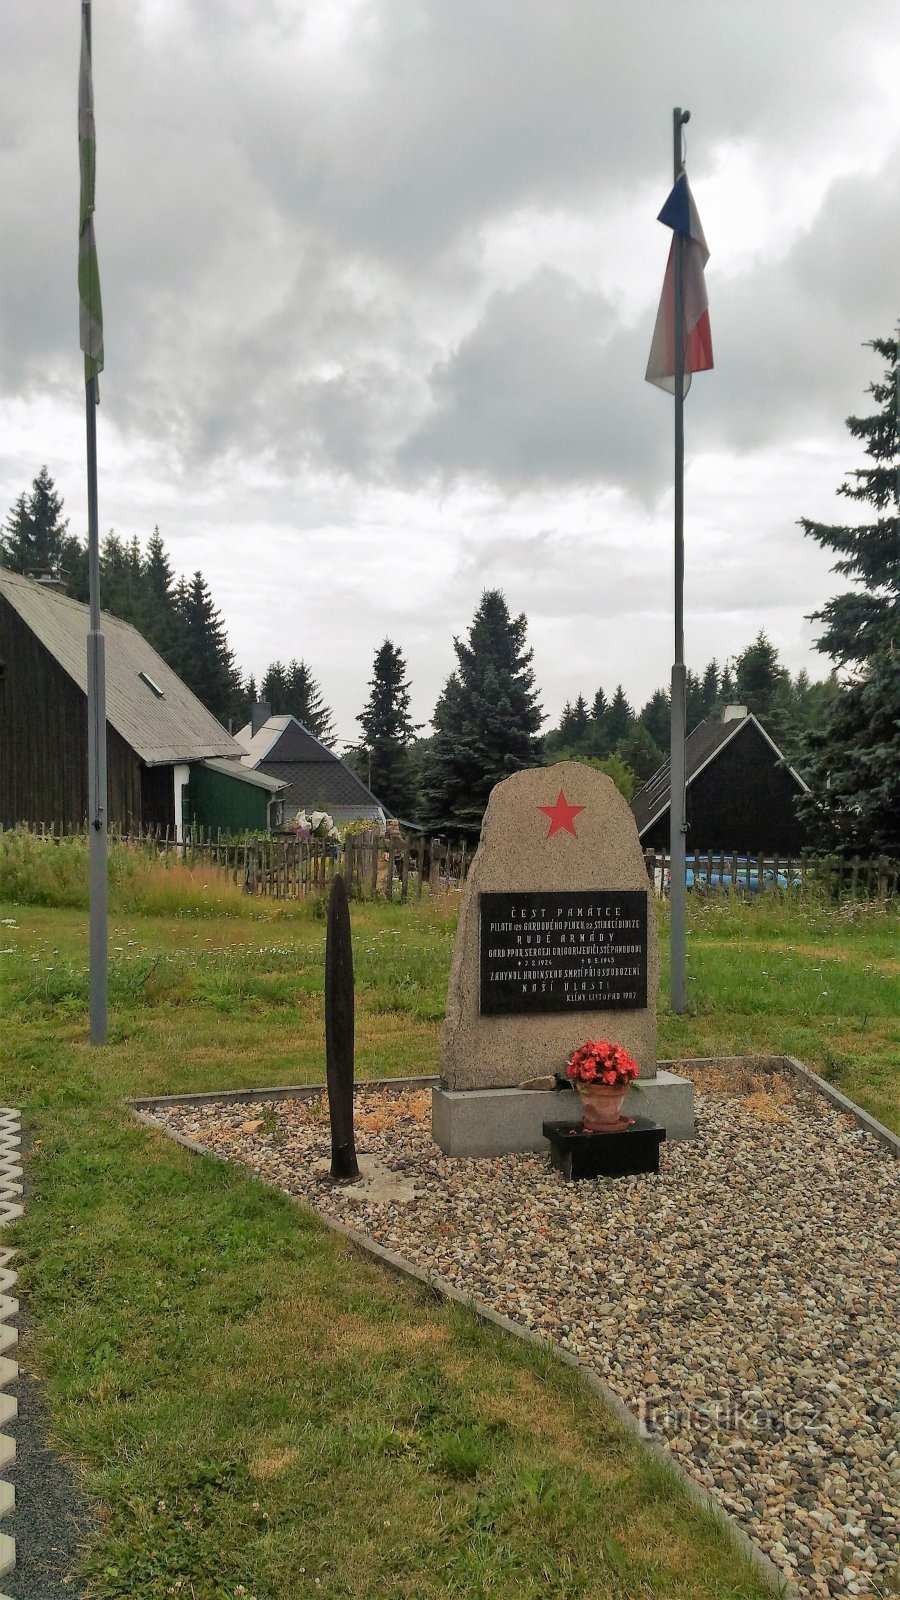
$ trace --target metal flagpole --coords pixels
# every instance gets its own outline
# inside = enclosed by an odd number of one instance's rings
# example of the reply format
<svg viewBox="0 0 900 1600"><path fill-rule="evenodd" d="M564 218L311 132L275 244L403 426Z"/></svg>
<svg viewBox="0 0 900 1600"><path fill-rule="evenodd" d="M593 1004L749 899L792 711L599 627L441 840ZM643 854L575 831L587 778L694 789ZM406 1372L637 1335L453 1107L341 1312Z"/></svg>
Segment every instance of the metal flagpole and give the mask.
<svg viewBox="0 0 900 1600"><path fill-rule="evenodd" d="M86 386L90 630L87 641L88 723L90 966L89 1006L91 1043L97 1045L107 1042L108 1010L108 842L105 683L105 641L101 626L99 594L99 555L96 439L97 378L91 378Z"/></svg>
<svg viewBox="0 0 900 1600"><path fill-rule="evenodd" d="M895 359L895 398L896 420L896 438L900 447L900 321L897 322L897 343ZM898 510L900 514L900 458L898 464L896 474L896 501Z"/></svg>
<svg viewBox="0 0 900 1600"><path fill-rule="evenodd" d="M95 152L91 52L91 0L82 0L82 41L79 92L79 144L81 171L81 203L79 253L79 290L81 305L81 344L85 357L89 581L90 616L87 649L89 882L89 1008L91 1041L95 1046L107 1043L108 1015L108 830L105 683L105 643L101 625L96 430L96 413L99 400L98 374L103 365L102 322L96 252L93 230Z"/></svg>
<svg viewBox="0 0 900 1600"><path fill-rule="evenodd" d="M684 321L683 288L684 236L677 228L674 233L674 658L671 680L670 775L670 998L672 1011L680 1014L686 1010L685 946L686 914L685 734L686 730L683 596L684 578ZM676 184L683 169L682 126L690 120L689 110L673 109L674 180Z"/></svg>

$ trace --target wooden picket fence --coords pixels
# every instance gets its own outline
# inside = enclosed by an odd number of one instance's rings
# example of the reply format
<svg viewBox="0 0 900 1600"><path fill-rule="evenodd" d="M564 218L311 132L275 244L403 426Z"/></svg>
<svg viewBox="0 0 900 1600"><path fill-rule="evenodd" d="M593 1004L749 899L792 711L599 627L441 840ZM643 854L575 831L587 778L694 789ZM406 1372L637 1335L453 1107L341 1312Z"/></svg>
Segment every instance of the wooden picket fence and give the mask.
<svg viewBox="0 0 900 1600"><path fill-rule="evenodd" d="M701 852L687 856L687 880L689 888L702 892L756 893L761 890L803 894L813 892L835 901L847 899L887 899L900 893L900 862L883 855L876 858L817 856L807 852L796 855L745 855L738 852ZM671 862L668 852L647 850L644 854L648 875L658 894L666 893L670 882Z"/></svg>
<svg viewBox="0 0 900 1600"><path fill-rule="evenodd" d="M279 836L249 839L240 849L242 866L236 877L248 894L290 899L326 894L335 873L342 873L350 895L359 899L381 898L403 902L421 898L426 886L431 894L459 891L463 887L474 852L473 846L436 839L426 840L424 836L391 839L368 834L348 834L340 841L304 840Z"/></svg>
<svg viewBox="0 0 900 1600"><path fill-rule="evenodd" d="M474 844L415 836L390 838L373 831L347 834L342 840L303 839L291 833L239 836L195 825L187 827L179 840L174 830L157 828L138 835L110 829L110 843L158 853L164 860L180 861L189 867L221 871L248 894L288 900L327 895L335 873L343 874L349 893L356 898L384 898L401 902L421 898L426 887L431 895L461 890L474 854ZM50 841L79 837L86 842L86 830L44 823L28 830Z"/></svg>
<svg viewBox="0 0 900 1600"><path fill-rule="evenodd" d="M476 844L426 838L422 835L389 838L372 831L347 834L341 841L302 839L290 833L236 836L194 825L177 841L173 830L157 829L139 836L111 831L112 842L156 852L163 858L226 873L247 894L288 900L326 895L335 872L341 872L352 896L362 899L382 898L402 902L421 898L426 887L430 894L458 892L464 886ZM831 900L892 898L900 894L900 862L882 855L876 858L765 854L748 856L735 851L688 854L689 887L701 893L755 893L759 890L822 895ZM645 850L644 857L649 879L658 894L667 894L670 877L669 852ZM29 830L49 840L86 836L85 830L48 823Z"/></svg>

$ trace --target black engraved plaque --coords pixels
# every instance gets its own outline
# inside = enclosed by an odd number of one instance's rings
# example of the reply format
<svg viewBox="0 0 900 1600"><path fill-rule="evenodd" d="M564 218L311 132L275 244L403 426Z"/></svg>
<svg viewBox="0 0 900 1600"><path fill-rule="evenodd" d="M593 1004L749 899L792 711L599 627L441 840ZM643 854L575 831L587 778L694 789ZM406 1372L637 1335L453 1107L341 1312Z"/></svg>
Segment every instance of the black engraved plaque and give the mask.
<svg viewBox="0 0 900 1600"><path fill-rule="evenodd" d="M633 1009L647 1006L647 894L643 891L590 890L581 892L525 891L518 893L484 893L480 895L480 1010L482 1015L553 1012L571 1009Z"/></svg>

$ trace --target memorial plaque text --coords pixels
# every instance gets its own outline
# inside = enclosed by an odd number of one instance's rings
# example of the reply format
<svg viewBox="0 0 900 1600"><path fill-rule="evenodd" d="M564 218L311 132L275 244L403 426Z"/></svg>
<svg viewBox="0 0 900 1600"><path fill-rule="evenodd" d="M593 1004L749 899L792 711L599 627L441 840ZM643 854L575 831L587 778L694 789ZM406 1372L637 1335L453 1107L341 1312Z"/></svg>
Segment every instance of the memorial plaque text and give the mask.
<svg viewBox="0 0 900 1600"><path fill-rule="evenodd" d="M642 890L564 892L481 893L480 898L480 1010L483 1015L554 1012L572 1009L630 1009L647 1007L647 895Z"/></svg>

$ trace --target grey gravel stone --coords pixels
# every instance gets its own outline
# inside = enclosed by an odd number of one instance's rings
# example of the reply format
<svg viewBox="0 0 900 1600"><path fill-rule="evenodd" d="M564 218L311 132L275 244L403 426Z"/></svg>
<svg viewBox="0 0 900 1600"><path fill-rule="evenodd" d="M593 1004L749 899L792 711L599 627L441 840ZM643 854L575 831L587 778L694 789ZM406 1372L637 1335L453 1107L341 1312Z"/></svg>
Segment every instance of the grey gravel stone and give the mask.
<svg viewBox="0 0 900 1600"><path fill-rule="evenodd" d="M900 1490L897 1377L900 1366L900 1292L897 1243L898 1162L877 1140L856 1138L847 1116L795 1081L775 1076L751 1096L698 1086L698 1140L663 1146L660 1175L567 1184L540 1154L475 1160L444 1157L430 1139L428 1091L357 1090L357 1149L402 1172L415 1191L412 1201L376 1203L343 1192L314 1170L329 1146L326 1106L297 1100L166 1107L158 1120L218 1154L234 1159L577 1355L590 1365L746 1529L804 1596L883 1593L897 1564ZM241 1124L264 1117L260 1130L242 1133Z"/></svg>

